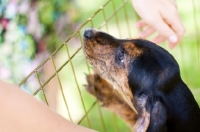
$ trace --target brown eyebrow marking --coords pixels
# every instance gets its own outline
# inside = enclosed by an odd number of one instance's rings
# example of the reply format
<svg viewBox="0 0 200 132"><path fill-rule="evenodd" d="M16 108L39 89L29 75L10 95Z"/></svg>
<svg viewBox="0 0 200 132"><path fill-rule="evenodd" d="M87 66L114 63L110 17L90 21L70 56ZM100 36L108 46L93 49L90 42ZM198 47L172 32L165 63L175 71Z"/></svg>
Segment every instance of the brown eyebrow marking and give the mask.
<svg viewBox="0 0 200 132"><path fill-rule="evenodd" d="M144 52L142 50L137 47L134 43L130 42L125 42L124 47L125 50L128 55L132 57L136 57L142 54Z"/></svg>

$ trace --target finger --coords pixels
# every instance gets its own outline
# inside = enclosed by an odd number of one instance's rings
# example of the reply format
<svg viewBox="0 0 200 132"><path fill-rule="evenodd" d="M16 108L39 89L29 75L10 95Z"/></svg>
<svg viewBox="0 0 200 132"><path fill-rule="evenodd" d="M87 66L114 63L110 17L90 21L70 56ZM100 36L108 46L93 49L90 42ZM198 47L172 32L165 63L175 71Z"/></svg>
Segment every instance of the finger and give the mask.
<svg viewBox="0 0 200 132"><path fill-rule="evenodd" d="M150 27L148 27L142 31L139 35L141 38L146 38L151 35L155 32L155 29L149 26Z"/></svg>
<svg viewBox="0 0 200 132"><path fill-rule="evenodd" d="M170 23L169 23L173 31L174 31L178 38L178 42L177 43L180 41L184 34L185 33L185 29L179 17L175 17L177 18L171 18L174 20Z"/></svg>
<svg viewBox="0 0 200 132"><path fill-rule="evenodd" d="M155 28L155 30L157 30L161 36L162 36L167 39L169 39L167 40L171 43L176 43L178 42L178 38L176 34L166 23L167 22L162 21L164 20L160 18L162 17L156 17L159 19L155 20L150 20L149 22L148 22L150 26ZM160 23L159 24L155 24L155 21L156 21L156 23Z"/></svg>
<svg viewBox="0 0 200 132"><path fill-rule="evenodd" d="M177 42L173 43L175 44L179 43L185 32L185 29L178 14L177 10L173 10L175 11L172 11L172 13L166 13L165 15L163 11L163 15L166 16L162 18L165 20L165 21L174 32L176 34L177 38ZM169 42L172 43L174 42Z"/></svg>
<svg viewBox="0 0 200 132"><path fill-rule="evenodd" d="M161 35L158 35L157 37L152 40L152 42L157 43L155 44L159 44L165 41L167 39L163 36Z"/></svg>
<svg viewBox="0 0 200 132"><path fill-rule="evenodd" d="M175 45L178 45L178 43L169 43L169 48L172 49L177 46Z"/></svg>
<svg viewBox="0 0 200 132"><path fill-rule="evenodd" d="M136 25L137 28L142 28L146 26L147 25L144 20L141 20L137 22Z"/></svg>

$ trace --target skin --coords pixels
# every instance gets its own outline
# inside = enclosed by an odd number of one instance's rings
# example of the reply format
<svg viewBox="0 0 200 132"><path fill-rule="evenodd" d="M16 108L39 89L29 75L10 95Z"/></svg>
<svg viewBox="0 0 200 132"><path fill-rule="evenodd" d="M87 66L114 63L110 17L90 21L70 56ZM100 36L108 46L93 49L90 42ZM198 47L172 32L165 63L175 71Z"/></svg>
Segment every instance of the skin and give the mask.
<svg viewBox="0 0 200 132"><path fill-rule="evenodd" d="M169 48L172 49L180 42L185 32L185 29L182 23L178 13L177 6L174 0L132 0L132 3L135 10L142 19L141 20L137 22L136 27L143 30L139 33L139 37L144 38L146 38L151 35L155 33L159 34L152 40L153 42L158 44L166 40L167 40L169 44Z"/></svg>
<svg viewBox="0 0 200 132"><path fill-rule="evenodd" d="M1 116L0 124L0 131L3 132L96 132L93 130L91 130L77 125L65 119L50 109L45 105L42 103L38 101L32 96L27 94L18 87L0 80L0 111L0 118Z"/></svg>

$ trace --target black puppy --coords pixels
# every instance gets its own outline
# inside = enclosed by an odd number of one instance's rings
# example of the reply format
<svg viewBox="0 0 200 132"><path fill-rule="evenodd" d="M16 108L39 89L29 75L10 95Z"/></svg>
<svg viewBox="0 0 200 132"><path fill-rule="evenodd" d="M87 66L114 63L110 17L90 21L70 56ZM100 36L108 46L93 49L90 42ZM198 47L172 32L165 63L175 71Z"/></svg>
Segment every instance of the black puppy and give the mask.
<svg viewBox="0 0 200 132"><path fill-rule="evenodd" d="M106 33L91 28L84 31L84 45L83 47L86 58L94 67L100 75L103 78L122 94L129 106L135 110L137 118L134 122L133 130L139 132L145 131L150 132L200 132L200 109L191 92L184 82L181 80L179 67L173 56L164 49L149 41L140 39L134 39L130 40L126 39L118 39ZM97 88L94 84L99 82L94 80L93 84L96 90L101 90L101 88ZM88 81L88 86L89 88L92 82ZM96 95L99 100L99 95Z"/></svg>

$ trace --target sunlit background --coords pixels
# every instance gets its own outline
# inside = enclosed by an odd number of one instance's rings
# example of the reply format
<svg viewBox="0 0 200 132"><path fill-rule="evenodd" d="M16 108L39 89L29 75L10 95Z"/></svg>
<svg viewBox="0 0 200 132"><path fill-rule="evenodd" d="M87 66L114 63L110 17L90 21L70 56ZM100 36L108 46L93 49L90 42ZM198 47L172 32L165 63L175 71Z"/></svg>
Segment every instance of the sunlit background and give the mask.
<svg viewBox="0 0 200 132"><path fill-rule="evenodd" d="M84 30L89 27L97 28L109 33L114 36L120 38L133 38L137 37L139 31L135 28L135 24L139 19L132 6L131 1L123 0L101 0L97 1L91 0L0 0L0 78L12 83L17 84L28 93L34 95L37 99L45 102L50 107L67 119L84 126L100 131L106 131L110 132L117 131L130 131L130 129L115 115L102 108L96 101L94 97L88 94L85 90L84 83L86 85L85 74L92 73L92 69L87 63L84 57L81 46L82 44L82 35ZM186 29L186 33L181 42L175 49L169 50L178 62L181 70L181 75L184 81L192 91L199 104L200 104L200 15L200 0L185 1L181 0L176 0L181 18ZM168 50L168 44L164 43L160 45Z"/></svg>

